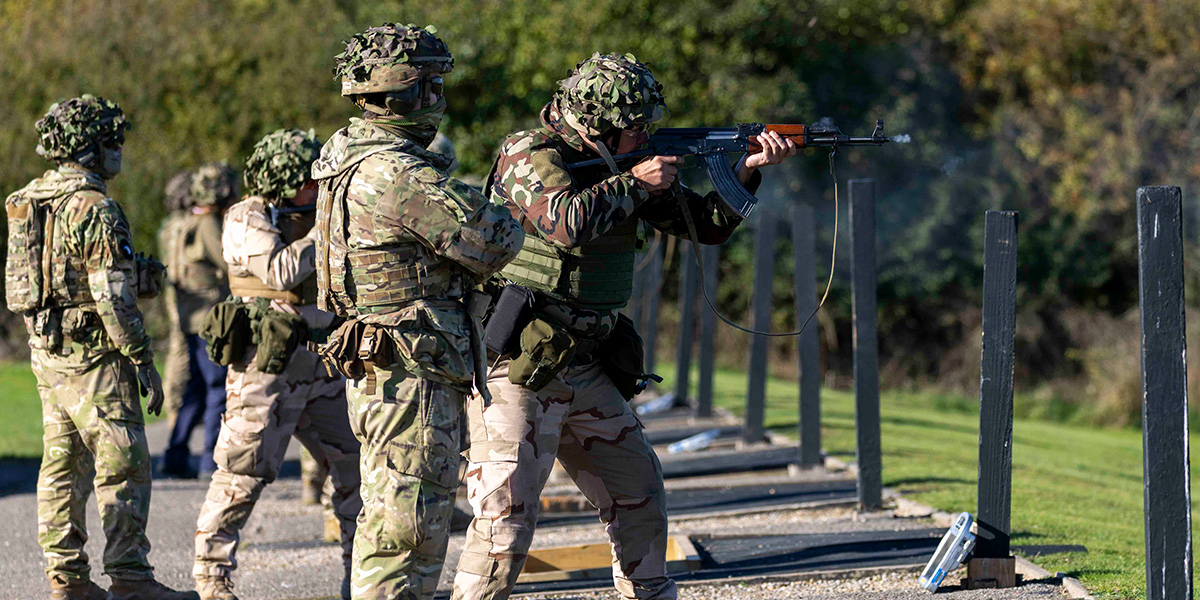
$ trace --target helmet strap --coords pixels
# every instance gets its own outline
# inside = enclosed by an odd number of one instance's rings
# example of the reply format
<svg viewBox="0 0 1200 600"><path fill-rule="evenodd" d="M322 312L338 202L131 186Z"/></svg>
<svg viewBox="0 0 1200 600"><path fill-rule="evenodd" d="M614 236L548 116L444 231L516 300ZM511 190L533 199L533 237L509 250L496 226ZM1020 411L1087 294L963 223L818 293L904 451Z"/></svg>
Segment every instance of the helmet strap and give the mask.
<svg viewBox="0 0 1200 600"><path fill-rule="evenodd" d="M605 143L601 140L599 136L587 136L587 138L594 146L594 147L609 168L613 175L619 175L620 172L615 161Z"/></svg>

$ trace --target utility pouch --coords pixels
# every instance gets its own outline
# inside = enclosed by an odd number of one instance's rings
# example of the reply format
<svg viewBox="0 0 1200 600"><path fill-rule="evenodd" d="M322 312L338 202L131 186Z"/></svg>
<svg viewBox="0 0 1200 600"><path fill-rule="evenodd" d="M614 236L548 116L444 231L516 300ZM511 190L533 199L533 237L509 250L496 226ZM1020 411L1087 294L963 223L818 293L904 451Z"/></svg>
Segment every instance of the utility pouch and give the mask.
<svg viewBox="0 0 1200 600"><path fill-rule="evenodd" d="M643 342L631 319L620 313L612 333L601 344L597 356L602 368L625 399L630 400L645 389L650 379L661 382L661 378L653 374L645 374L644 369L645 362Z"/></svg>
<svg viewBox="0 0 1200 600"><path fill-rule="evenodd" d="M520 354L513 359L509 367L508 377L511 382L535 391L541 390L553 380L555 376L569 365L574 357L576 348L576 340L570 333L546 320L539 318L534 318L523 328L519 337L519 346Z"/></svg>
<svg viewBox="0 0 1200 600"><path fill-rule="evenodd" d="M325 363L348 379L358 381L374 374L372 366L386 367L395 363L395 348L390 335L382 328L353 319L344 323L331 333L327 343L318 351Z"/></svg>
<svg viewBox="0 0 1200 600"><path fill-rule="evenodd" d="M228 366L242 360L251 343L252 331L248 306L237 298L230 298L215 305L208 313L202 322L199 334L206 342L206 350L209 357L213 362L221 366Z"/></svg>
<svg viewBox="0 0 1200 600"><path fill-rule="evenodd" d="M137 298L154 298L159 296L163 287L166 269L165 265L154 258L139 253L135 255L135 276L136 280L134 285Z"/></svg>
<svg viewBox="0 0 1200 600"><path fill-rule="evenodd" d="M533 294L528 288L511 284L504 287L499 296L491 315L487 320L484 331L484 343L488 351L504 356L515 354L519 349L520 334L532 318Z"/></svg>
<svg viewBox="0 0 1200 600"><path fill-rule="evenodd" d="M307 340L309 334L307 322L300 316L269 308L261 312L257 324L257 336L258 346L255 362L256 369L268 374L278 374L284 371L292 356L303 340Z"/></svg>
<svg viewBox="0 0 1200 600"><path fill-rule="evenodd" d="M56 354L62 350L64 340L62 326L62 309L55 307L37 311L34 322L41 349Z"/></svg>

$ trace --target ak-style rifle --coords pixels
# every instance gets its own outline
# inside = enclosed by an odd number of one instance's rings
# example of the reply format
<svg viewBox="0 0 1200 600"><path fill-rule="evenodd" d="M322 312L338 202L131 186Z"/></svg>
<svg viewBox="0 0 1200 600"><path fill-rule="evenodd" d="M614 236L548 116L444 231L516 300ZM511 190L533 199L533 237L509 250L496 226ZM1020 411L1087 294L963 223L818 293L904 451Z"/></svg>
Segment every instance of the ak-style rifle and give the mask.
<svg viewBox="0 0 1200 600"><path fill-rule="evenodd" d="M884 134L884 121L879 119L871 136L857 137L845 135L836 126L796 124L768 124L756 123L740 124L735 127L709 128L660 128L652 134L646 147L635 151L611 156L616 163L648 156L681 156L698 155L702 157L711 182L723 200L742 217L749 217L757 201L753 195L746 191L727 164L725 154L733 152L761 152L757 137L760 133L773 131L793 141L799 148L830 147L835 154L840 146L879 146L893 140ZM604 164L603 157L567 164L568 169Z"/></svg>

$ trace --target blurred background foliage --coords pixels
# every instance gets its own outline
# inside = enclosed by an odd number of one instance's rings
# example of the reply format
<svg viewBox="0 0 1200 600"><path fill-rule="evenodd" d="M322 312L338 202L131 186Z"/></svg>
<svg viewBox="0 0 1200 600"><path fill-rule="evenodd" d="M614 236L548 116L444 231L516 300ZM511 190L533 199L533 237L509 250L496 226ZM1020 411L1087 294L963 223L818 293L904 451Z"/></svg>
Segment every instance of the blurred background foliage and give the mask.
<svg viewBox="0 0 1200 600"><path fill-rule="evenodd" d="M455 54L456 70L447 78L449 109L445 131L456 142L463 173L484 175L502 137L532 124L560 78L594 51L632 52L650 64L666 90L671 126L726 125L741 121L832 121L848 132L865 134L882 117L891 133L911 133L912 144L842 152L838 159L838 178L873 177L878 181L880 338L887 385L977 390L983 211L995 208L1021 211L1018 382L1033 412L1101 424L1137 423L1136 269L1135 190L1138 185L1169 184L1184 187L1188 244L1195 246L1200 207L1195 200L1200 118L1200 2L1116 0L597 0L582 2L451 0L427 3L353 0L0 0L0 142L0 190L13 191L48 167L34 152L33 122L56 100L88 92L119 101L136 125L127 142L125 171L109 187L133 220L138 248L153 248L164 183L173 172L211 159L242 163L257 138L280 126L314 127L325 138L355 114L331 76L332 57L351 33L384 21L434 23ZM764 205L786 216L796 202L812 203L818 214L818 279L827 278L835 200L825 155L812 152L770 173L761 194ZM848 252L842 249L830 301L822 312L822 347L832 385L848 383L850 346ZM743 227L723 250L719 304L729 314L748 313L752 226ZM778 251L775 327L794 326L790 254L785 236ZM745 335L725 329L721 337L722 362L740 365L747 347ZM794 374L794 341L773 341L776 371ZM664 281L664 295L675 295L676 260ZM665 310L663 333L674 332L673 310ZM10 319L9 338L21 340Z"/></svg>

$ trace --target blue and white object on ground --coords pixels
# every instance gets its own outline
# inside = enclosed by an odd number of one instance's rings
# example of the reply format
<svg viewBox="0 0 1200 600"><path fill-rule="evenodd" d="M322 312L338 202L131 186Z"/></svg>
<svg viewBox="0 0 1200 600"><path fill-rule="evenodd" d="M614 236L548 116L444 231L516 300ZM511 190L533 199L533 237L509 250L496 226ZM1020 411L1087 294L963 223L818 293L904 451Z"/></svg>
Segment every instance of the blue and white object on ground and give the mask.
<svg viewBox="0 0 1200 600"><path fill-rule="evenodd" d="M666 412L675 406L675 395L671 391L656 398L643 403L635 408L635 412L639 415L651 415Z"/></svg>
<svg viewBox="0 0 1200 600"><path fill-rule="evenodd" d="M714 428L673 443L668 446L668 453L691 452L701 450L708 447L721 433L721 428Z"/></svg>
<svg viewBox="0 0 1200 600"><path fill-rule="evenodd" d="M958 517L938 545L937 549L920 576L919 583L922 587L932 592L936 592L946 575L958 568L969 556L974 548L976 536L970 531L973 520L972 515L964 511Z"/></svg>

